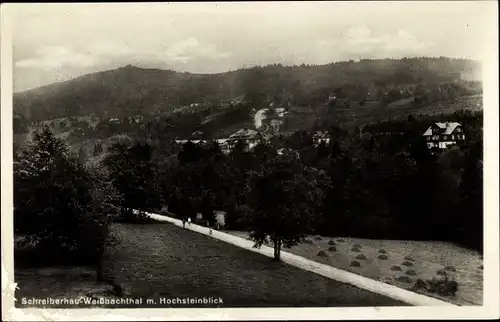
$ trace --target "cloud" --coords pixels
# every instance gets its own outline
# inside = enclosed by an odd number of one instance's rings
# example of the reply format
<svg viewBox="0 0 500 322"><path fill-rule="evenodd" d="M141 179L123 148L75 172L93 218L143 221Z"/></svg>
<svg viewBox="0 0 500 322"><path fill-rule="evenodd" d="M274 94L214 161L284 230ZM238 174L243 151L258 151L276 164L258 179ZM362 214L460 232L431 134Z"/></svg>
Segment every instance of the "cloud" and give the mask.
<svg viewBox="0 0 500 322"><path fill-rule="evenodd" d="M415 52L431 47L432 44L424 42L418 39L412 34L406 30L399 30L396 36L389 40L385 42L385 50L392 51L390 50L397 51L410 51Z"/></svg>
<svg viewBox="0 0 500 322"><path fill-rule="evenodd" d="M131 63L146 64L158 62L169 65L195 63L196 64L202 64L207 61L218 61L222 59L230 57L231 53L221 51L214 45L200 42L197 38L191 37L175 43L165 49L161 49L159 45L154 47L137 44L133 47L125 44L112 41L102 40L80 46L79 50L65 46L44 46L36 50L34 57L30 57L16 62L15 66L19 68L33 68L43 70L50 70L62 68L86 68L91 67L114 66Z"/></svg>
<svg viewBox="0 0 500 322"><path fill-rule="evenodd" d="M394 57L401 56L419 54L424 50L430 48L433 44L424 42L418 39L407 30L401 30L391 34L387 33L376 35L371 29L364 25L349 28L344 34L339 37L328 39L319 39L316 43L316 47L318 51L317 58L324 62L339 59L376 58Z"/></svg>
<svg viewBox="0 0 500 322"><path fill-rule="evenodd" d="M55 69L62 67L88 67L96 65L97 60L90 55L83 53L77 52L68 47L62 46L44 46L35 51L35 57L18 61L15 64L16 67L25 68L37 68L46 70Z"/></svg>
<svg viewBox="0 0 500 322"><path fill-rule="evenodd" d="M164 53L164 57L167 61L171 62L175 62L186 63L190 61L198 59L213 60L217 60L229 57L232 55L226 52L222 52L217 49L217 47L211 44L202 44L197 38L191 37L184 40L178 42L169 47Z"/></svg>
<svg viewBox="0 0 500 322"><path fill-rule="evenodd" d="M90 55L102 57L102 56L119 57L128 56L136 54L136 50L135 50L130 47L126 45L117 43L110 41L98 41L88 46L87 50Z"/></svg>

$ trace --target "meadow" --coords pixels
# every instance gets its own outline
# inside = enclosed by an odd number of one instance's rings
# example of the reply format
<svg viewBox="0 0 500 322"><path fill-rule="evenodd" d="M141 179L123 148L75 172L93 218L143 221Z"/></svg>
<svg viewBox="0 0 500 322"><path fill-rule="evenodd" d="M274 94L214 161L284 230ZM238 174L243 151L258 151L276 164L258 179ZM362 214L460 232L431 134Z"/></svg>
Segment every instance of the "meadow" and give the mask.
<svg viewBox="0 0 500 322"><path fill-rule="evenodd" d="M407 304L317 275L266 257L217 240L210 237L183 229L170 224L113 224L112 229L118 241L116 247L108 250L104 264L105 269L104 274L106 279L126 297L170 298L183 297L221 297L223 301L222 307L344 307L367 306L403 306ZM42 269L16 269L16 281L20 285L15 297L57 297L70 296L117 297L105 285L96 283L89 268L46 268ZM197 307L214 307L214 305L197 304Z"/></svg>
<svg viewBox="0 0 500 322"><path fill-rule="evenodd" d="M458 290L454 296L441 296L421 290L413 290L420 293L459 305L482 305L483 289L483 260L479 252L462 248L450 243L430 241L377 240L369 239L337 237L333 238L318 236L308 236L306 242L290 248L285 248L284 251L289 252L328 265L403 288L411 290L417 279L430 279L439 275L445 270L450 279L455 280L458 284ZM244 238L248 238L248 233L240 231L225 231L229 233ZM351 264L358 261L359 266Z"/></svg>

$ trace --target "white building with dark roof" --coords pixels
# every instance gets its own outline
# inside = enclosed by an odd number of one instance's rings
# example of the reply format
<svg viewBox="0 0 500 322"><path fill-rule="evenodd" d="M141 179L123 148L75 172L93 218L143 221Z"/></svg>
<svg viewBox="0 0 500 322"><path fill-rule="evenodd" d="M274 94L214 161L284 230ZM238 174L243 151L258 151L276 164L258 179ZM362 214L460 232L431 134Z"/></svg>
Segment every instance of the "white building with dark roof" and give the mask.
<svg viewBox="0 0 500 322"><path fill-rule="evenodd" d="M428 148L434 148L445 149L449 147L465 140L465 136L464 134L463 127L460 123L456 122L436 122L429 126L429 128L425 131L423 135L425 138Z"/></svg>
<svg viewBox="0 0 500 322"><path fill-rule="evenodd" d="M314 145L317 146L321 144L323 141L325 144L329 144L330 140L330 136L328 132L326 131L316 131L318 132L314 133L313 138Z"/></svg>

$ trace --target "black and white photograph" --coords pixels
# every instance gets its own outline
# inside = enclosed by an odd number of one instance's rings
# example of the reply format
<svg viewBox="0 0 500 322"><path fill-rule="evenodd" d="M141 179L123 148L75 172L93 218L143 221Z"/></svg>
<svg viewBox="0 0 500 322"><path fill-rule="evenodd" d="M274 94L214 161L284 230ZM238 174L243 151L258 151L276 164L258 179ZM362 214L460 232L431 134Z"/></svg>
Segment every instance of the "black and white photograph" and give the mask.
<svg viewBox="0 0 500 322"><path fill-rule="evenodd" d="M2 296L13 302L5 318L15 320L42 318L55 308L69 313L63 319L84 319L94 311L112 315L115 310L160 309L158 317L167 318L174 309L177 319L208 319L203 312L220 312L209 319L228 320L225 309L249 309L249 316L295 319L294 309L333 309L301 318L342 319L345 312L352 318L385 312L384 319L391 319L391 308L418 317L417 307L441 314L469 308L479 316L498 317L498 180L498 4L493 1L328 1L260 2L66 3L2 4L2 281Z"/></svg>

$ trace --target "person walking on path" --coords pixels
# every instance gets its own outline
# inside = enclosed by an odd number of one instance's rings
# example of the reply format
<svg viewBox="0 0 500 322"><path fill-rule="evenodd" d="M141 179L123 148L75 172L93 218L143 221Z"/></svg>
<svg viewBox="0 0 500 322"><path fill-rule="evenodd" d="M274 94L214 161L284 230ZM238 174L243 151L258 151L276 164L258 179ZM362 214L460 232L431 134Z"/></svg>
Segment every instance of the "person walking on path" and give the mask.
<svg viewBox="0 0 500 322"><path fill-rule="evenodd" d="M182 217L182 222L183 228L185 228L186 220L186 218L184 217Z"/></svg>
<svg viewBox="0 0 500 322"><path fill-rule="evenodd" d="M188 226L190 226L191 222L191 217L188 217Z"/></svg>

